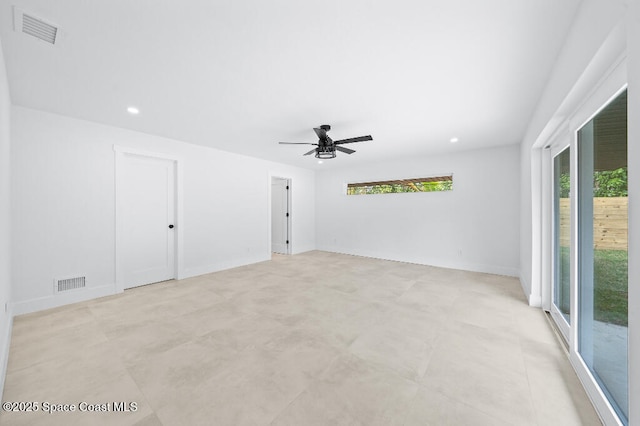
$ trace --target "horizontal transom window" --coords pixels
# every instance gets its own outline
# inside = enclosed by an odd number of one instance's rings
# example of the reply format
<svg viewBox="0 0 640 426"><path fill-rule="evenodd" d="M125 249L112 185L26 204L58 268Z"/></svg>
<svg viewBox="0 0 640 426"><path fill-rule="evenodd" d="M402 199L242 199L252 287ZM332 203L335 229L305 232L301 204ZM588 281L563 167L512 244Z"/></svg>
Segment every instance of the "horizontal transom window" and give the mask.
<svg viewBox="0 0 640 426"><path fill-rule="evenodd" d="M398 193L421 192L430 192L449 191L453 189L453 175L449 175L419 178L402 179L370 182L352 183L347 184L347 195L358 195L377 194Z"/></svg>

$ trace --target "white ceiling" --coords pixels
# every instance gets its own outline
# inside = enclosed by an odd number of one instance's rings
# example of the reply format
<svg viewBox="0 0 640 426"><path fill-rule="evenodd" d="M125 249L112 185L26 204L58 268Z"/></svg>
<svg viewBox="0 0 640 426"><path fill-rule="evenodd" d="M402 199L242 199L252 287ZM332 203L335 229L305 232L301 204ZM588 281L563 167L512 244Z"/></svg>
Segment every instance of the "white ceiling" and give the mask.
<svg viewBox="0 0 640 426"><path fill-rule="evenodd" d="M0 31L14 105L20 105L309 168L348 166L385 158L519 143L581 0L186 0L95 0L0 0ZM277 145L277 141L316 142L313 126L331 124L333 140L371 134L375 140L348 146L358 151L350 156L343 153L319 166L314 158L301 155L313 147ZM13 30L13 5L58 26L62 33L55 47ZM134 117L125 111L132 104L142 112ZM448 142L454 135L461 140L455 145Z"/></svg>

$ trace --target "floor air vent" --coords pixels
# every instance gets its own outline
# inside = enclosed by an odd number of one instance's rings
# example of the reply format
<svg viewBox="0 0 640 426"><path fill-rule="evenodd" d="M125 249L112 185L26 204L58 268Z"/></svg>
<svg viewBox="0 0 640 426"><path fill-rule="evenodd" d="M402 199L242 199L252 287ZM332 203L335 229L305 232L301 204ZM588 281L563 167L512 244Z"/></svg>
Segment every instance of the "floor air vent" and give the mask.
<svg viewBox="0 0 640 426"><path fill-rule="evenodd" d="M57 293L77 289L86 287L85 278L84 276L82 277L78 277L63 279L59 279L55 281L55 292Z"/></svg>
<svg viewBox="0 0 640 426"><path fill-rule="evenodd" d="M24 12L23 10L14 7L14 30L30 35L50 44L55 44L58 36L58 28L55 26L46 22L40 18L34 16Z"/></svg>

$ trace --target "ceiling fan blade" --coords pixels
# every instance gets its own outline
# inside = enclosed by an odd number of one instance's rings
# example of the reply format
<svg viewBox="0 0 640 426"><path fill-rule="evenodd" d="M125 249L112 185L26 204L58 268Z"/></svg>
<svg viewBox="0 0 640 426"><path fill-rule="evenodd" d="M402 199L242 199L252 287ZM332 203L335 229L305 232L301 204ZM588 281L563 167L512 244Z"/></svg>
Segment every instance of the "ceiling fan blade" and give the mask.
<svg viewBox="0 0 640 426"><path fill-rule="evenodd" d="M335 146L335 149L339 151L347 154L351 154L355 152L355 150L350 149L339 146Z"/></svg>
<svg viewBox="0 0 640 426"><path fill-rule="evenodd" d="M283 142L279 142L279 144L298 144L315 145L319 145L316 143L299 143Z"/></svg>
<svg viewBox="0 0 640 426"><path fill-rule="evenodd" d="M368 136L363 136L346 139L335 141L334 142L335 145L342 144L351 143L367 141L373 140L371 136L367 135Z"/></svg>
<svg viewBox="0 0 640 426"><path fill-rule="evenodd" d="M314 149L302 155L304 156L309 155L316 152L316 151L315 147Z"/></svg>
<svg viewBox="0 0 640 426"><path fill-rule="evenodd" d="M314 128L314 130L319 139L323 139L327 137L326 130L325 130L321 128Z"/></svg>

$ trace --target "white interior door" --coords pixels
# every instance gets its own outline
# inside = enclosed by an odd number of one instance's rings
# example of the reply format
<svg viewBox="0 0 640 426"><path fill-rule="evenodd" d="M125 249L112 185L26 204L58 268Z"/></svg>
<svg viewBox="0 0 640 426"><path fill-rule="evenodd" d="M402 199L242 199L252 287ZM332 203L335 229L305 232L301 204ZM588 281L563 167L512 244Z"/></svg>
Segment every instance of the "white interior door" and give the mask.
<svg viewBox="0 0 640 426"><path fill-rule="evenodd" d="M271 203L272 207L271 213L272 225L272 253L288 254L288 246L289 242L288 229L289 210L288 207L288 179L272 177Z"/></svg>
<svg viewBox="0 0 640 426"><path fill-rule="evenodd" d="M124 155L119 169L118 202L118 221L120 228L121 240L119 244L123 287L128 288L163 281L175 278L175 175L174 161L136 155Z"/></svg>

